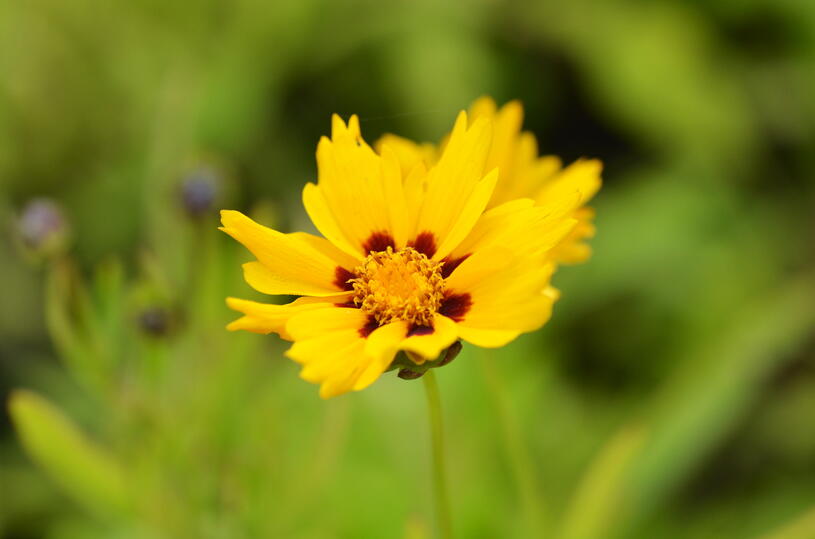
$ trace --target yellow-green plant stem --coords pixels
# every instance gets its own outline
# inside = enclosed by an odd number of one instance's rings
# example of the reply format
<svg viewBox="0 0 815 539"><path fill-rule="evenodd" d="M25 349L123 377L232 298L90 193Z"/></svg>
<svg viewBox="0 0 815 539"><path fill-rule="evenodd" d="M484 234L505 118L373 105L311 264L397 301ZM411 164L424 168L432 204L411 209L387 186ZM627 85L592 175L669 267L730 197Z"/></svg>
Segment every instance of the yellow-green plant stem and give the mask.
<svg viewBox="0 0 815 539"><path fill-rule="evenodd" d="M480 357L487 387L494 404L498 421L501 427L504 449L508 458L515 481L530 536L537 537L542 537L544 533L544 505L537 480L537 472L521 433L521 429L511 411L502 378L499 370L494 364L495 358L489 351L485 351L484 355Z"/></svg>
<svg viewBox="0 0 815 539"><path fill-rule="evenodd" d="M441 539L452 539L452 523L450 506L447 487L444 448L442 414L439 389L434 373L431 368L424 374L423 379L426 393L431 432L433 461L433 474L436 510L436 516Z"/></svg>

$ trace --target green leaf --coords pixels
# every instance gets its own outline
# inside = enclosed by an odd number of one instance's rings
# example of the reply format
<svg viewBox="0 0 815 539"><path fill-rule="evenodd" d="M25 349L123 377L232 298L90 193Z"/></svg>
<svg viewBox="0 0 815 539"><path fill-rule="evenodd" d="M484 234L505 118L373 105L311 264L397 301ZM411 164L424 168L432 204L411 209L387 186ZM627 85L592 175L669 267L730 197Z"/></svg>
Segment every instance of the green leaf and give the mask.
<svg viewBox="0 0 815 539"><path fill-rule="evenodd" d="M104 374L98 365L97 354L91 341L88 337L88 325L93 315L93 308L91 300L81 282L72 263L67 261L62 261L53 266L48 274L45 299L45 315L49 334L59 354L71 373L88 389L96 393L102 392L106 384Z"/></svg>
<svg viewBox="0 0 815 539"><path fill-rule="evenodd" d="M609 440L586 472L574 496L563 522L560 538L569 539L585 539L606 537L605 533L619 508L619 501L623 495L625 474L631 463L641 449L646 437L642 427L632 425L625 427Z"/></svg>
<svg viewBox="0 0 815 539"><path fill-rule="evenodd" d="M88 509L101 515L113 515L121 513L127 505L124 473L112 457L86 437L72 421L56 407L38 394L24 390L18 390L12 393L9 402L9 411L23 446L32 458L62 487L64 491Z"/></svg>
<svg viewBox="0 0 815 539"><path fill-rule="evenodd" d="M644 409L650 438L627 474L629 483L627 505L619 519L625 531L635 529L660 508L681 483L699 464L745 414L770 376L810 336L815 318L815 287L809 274L772 291L749 307L733 313L731 320L724 325L715 341L690 348L696 350Z"/></svg>
<svg viewBox="0 0 815 539"><path fill-rule="evenodd" d="M815 536L815 507L793 521L771 533L761 536L761 539L809 539Z"/></svg>

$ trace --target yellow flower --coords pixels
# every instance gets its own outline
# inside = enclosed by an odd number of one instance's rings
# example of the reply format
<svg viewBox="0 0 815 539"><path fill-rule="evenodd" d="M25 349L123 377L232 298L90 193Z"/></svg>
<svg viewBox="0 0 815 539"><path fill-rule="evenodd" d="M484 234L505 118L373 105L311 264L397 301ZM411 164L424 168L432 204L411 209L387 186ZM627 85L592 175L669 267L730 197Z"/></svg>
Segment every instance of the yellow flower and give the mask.
<svg viewBox="0 0 815 539"><path fill-rule="evenodd" d="M577 221L571 217L580 199L572 193L536 205L530 200L513 200L486 211L499 171L486 169L493 125L487 117L470 122L462 111L443 150L430 168L419 162L409 170L402 168L396 150L383 143L378 154L363 141L355 115L347 124L334 115L331 139L323 137L317 148L318 184L307 184L303 192L304 208L324 238L302 232L286 234L261 226L237 211L222 211L222 229L249 249L257 259L244 265L245 280L264 294L301 296L286 306L229 298L228 305L244 314L227 328L277 335L295 342L285 354L302 365L301 378L321 385L320 395L325 398L367 387L389 368L398 352L403 350L416 365L434 359L459 339L484 347L500 347L524 332L535 330L548 320L557 293L548 285L554 266L549 260L551 250L573 231Z"/></svg>
<svg viewBox="0 0 815 539"><path fill-rule="evenodd" d="M578 224L553 252L552 256L558 263L571 264L583 262L589 258L592 249L583 241L594 236L595 230L593 223L594 211L583 205L594 196L601 186L601 162L593 159L581 159L563 169L559 158L552 156L539 157L536 139L531 132L522 132L523 109L519 101L511 101L499 109L490 97L481 97L472 104L469 116L473 122L481 118L490 119L494 124L494 134L486 163L486 169L499 168L499 178L488 209L518 198L531 198L540 203L572 193L578 193L581 199L572 216L578 220ZM438 159L448 139L444 138L438 149L431 144L418 144L398 136L389 134L382 137L376 144L376 149L386 145L392 147L399 158L403 171L410 171L419 161L430 165Z"/></svg>

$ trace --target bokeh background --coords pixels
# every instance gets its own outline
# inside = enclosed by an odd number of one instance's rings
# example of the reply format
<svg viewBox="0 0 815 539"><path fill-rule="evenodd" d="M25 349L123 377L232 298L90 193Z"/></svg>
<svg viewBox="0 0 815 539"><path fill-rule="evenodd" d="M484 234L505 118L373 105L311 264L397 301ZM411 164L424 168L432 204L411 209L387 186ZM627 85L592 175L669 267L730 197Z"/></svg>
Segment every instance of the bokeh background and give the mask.
<svg viewBox="0 0 815 539"><path fill-rule="evenodd" d="M227 333L224 296L255 297L241 279L239 263L249 257L216 229L218 207L239 209L280 230L308 229L298 193L315 175L314 151L319 137L329 132L331 113L358 114L369 142L388 131L427 141L439 140L460 110L481 94L521 101L544 154L599 157L605 163L604 188L596 199L598 233L590 263L558 271L554 282L564 293L548 326L496 352L466 348L456 361L438 371L445 415L455 527L458 538L815 538L815 261L812 241L815 224L815 3L806 0L490 1L197 1L12 0L0 3L0 387L5 403L0 433L0 538L421 538L434 536L426 410L421 383L399 380L392 372L364 392L323 402L281 353L286 345L274 337ZM43 246L40 229L60 220L19 221L32 198L54 200L71 231Z"/></svg>

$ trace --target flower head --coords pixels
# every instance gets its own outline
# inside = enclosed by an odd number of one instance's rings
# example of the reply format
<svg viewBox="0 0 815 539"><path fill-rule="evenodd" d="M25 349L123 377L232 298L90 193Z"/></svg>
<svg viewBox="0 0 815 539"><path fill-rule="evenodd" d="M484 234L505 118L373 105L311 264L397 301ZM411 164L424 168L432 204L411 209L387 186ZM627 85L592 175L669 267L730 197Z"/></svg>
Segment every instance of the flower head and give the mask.
<svg viewBox="0 0 815 539"><path fill-rule="evenodd" d="M354 115L347 124L335 115L330 138L320 140L317 151L318 181L303 188L305 210L323 237L302 233L284 234L262 226L236 211L222 211L222 230L244 244L258 259L244 265L245 278L252 287L265 294L300 296L288 305L278 305L228 298L228 305L244 314L227 328L277 334L293 343L286 355L302 365L301 378L321 385L320 396L327 397L367 387L390 367L400 350L417 366L436 359L460 339L482 347L502 346L524 332L535 330L547 321L557 294L548 284L554 267L550 254L578 225L572 215L582 199L574 192L536 204L530 199L513 200L487 210L500 172L488 163L493 131L491 118L472 120L462 111L443 149L430 165L422 160L407 168L395 149L384 142L376 153L361 137L358 120Z"/></svg>
<svg viewBox="0 0 815 539"><path fill-rule="evenodd" d="M594 236L595 230L593 223L594 211L584 205L594 196L601 186L601 163L594 159L581 159L564 168L559 158L552 156L539 156L536 138L531 132L522 132L523 108L519 101L511 101L499 109L490 97L481 97L472 104L468 115L472 122L482 118L492 120L494 127L494 133L486 161L486 169L495 168L499 169L499 178L487 208L495 207L514 199L529 198L541 203L577 192L581 198L572 215L579 223L552 253L552 258L558 262L567 264L583 262L589 258L592 249L583 241ZM395 135L386 135L377 142L376 147L380 148L386 145L395 148L404 171L410 171L419 161L430 165L439 158L448 139L444 138L438 149L430 144L419 144Z"/></svg>

